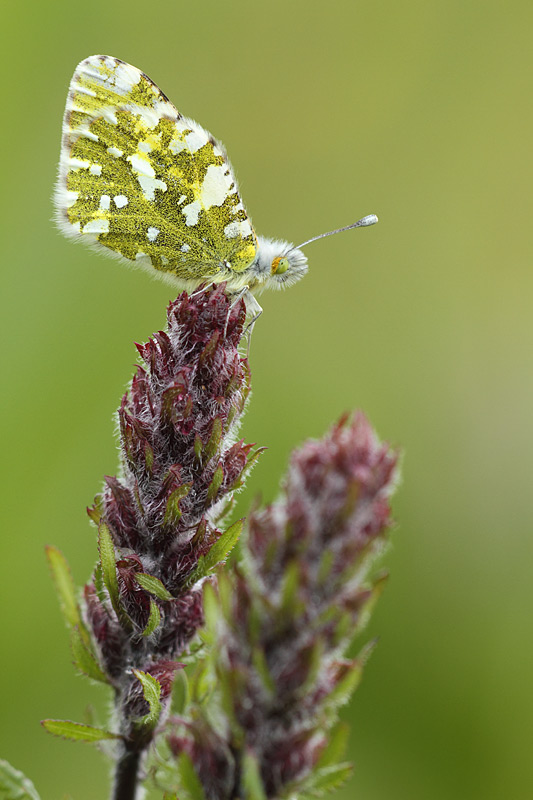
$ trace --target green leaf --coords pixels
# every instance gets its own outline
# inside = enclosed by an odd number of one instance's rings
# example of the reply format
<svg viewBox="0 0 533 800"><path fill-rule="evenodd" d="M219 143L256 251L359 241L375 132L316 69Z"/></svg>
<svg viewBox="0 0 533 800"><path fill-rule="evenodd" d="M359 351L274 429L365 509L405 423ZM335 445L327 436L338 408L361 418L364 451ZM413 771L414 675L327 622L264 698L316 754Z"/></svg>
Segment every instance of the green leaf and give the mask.
<svg viewBox="0 0 533 800"><path fill-rule="evenodd" d="M202 786L194 768L192 761L186 753L182 752L179 757L177 763L177 768L181 786L187 800L205 800L205 795Z"/></svg>
<svg viewBox="0 0 533 800"><path fill-rule="evenodd" d="M106 730L70 721L64 720L45 719L41 721L42 726L49 732L56 736L74 741L93 742L105 739L119 739L123 737Z"/></svg>
<svg viewBox="0 0 533 800"><path fill-rule="evenodd" d="M16 769L6 761L0 758L0 797L4 800L41 800L32 782L23 773Z"/></svg>
<svg viewBox="0 0 533 800"><path fill-rule="evenodd" d="M68 627L72 627L80 623L80 616L78 606L76 599L75 588L69 566L64 556L60 550L53 546L45 546L46 555L52 576L59 599L61 611Z"/></svg>
<svg viewBox="0 0 533 800"><path fill-rule="evenodd" d="M219 563L225 560L237 542L242 531L244 523L244 517L235 523L224 533L216 541L205 556L199 558L197 566L187 580L187 586L191 586L203 577L207 576L214 567Z"/></svg>
<svg viewBox="0 0 533 800"><path fill-rule="evenodd" d="M353 768L350 763L345 762L336 765L325 767L315 770L302 787L305 797L316 798L320 798L329 793L337 789L349 779L352 773Z"/></svg>
<svg viewBox="0 0 533 800"><path fill-rule="evenodd" d="M142 588L149 592L162 601L170 601L175 599L166 588L162 582L155 576L145 573L136 573L135 579Z"/></svg>
<svg viewBox="0 0 533 800"><path fill-rule="evenodd" d="M243 792L243 797L247 800L268 800L266 795L257 760L255 756L251 751L247 750L244 754L242 761L242 778L241 780Z"/></svg>
<svg viewBox="0 0 533 800"><path fill-rule="evenodd" d="M148 673L133 668L133 673L141 683L144 697L150 707L150 712L138 720L137 724L155 729L158 722L162 707L160 700L161 690L161 686L158 680Z"/></svg>
<svg viewBox="0 0 533 800"><path fill-rule="evenodd" d="M161 615L158 607L154 600L150 597L150 613L148 621L145 628L142 633L143 636L149 636L157 629L160 624L161 620Z"/></svg>
<svg viewBox="0 0 533 800"><path fill-rule="evenodd" d="M108 684L109 680L102 670L94 653L83 637L78 626L71 629L71 637L70 644L75 666L84 674L91 679Z"/></svg>

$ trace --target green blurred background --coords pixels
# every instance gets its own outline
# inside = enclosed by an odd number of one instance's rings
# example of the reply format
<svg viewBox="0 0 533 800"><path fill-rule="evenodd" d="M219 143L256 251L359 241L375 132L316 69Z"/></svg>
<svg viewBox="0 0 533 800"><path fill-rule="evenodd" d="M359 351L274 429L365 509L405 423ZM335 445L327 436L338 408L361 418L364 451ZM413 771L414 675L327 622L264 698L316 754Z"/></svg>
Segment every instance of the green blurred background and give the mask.
<svg viewBox="0 0 533 800"><path fill-rule="evenodd" d="M382 437L405 449L404 475L394 508L399 525L386 560L392 577L365 637L380 634L380 643L346 717L354 723L350 754L356 763L354 778L338 797L371 800L516 800L533 797L532 590L532 322L533 276L531 255L533 6L529 0L513 2L441 0L430 2L216 2L12 2L3 6L3 144L2 401L3 500L2 659L0 753L33 779L45 800L69 794L76 800L93 800L107 796L107 766L96 750L53 739L38 726L43 716L80 719L88 701L104 710L108 696L75 675L43 554L46 542L63 549L80 584L89 576L97 551L84 508L117 464L113 414L135 362L134 340L142 341L162 325L172 289L63 239L49 221L67 84L78 61L92 53L108 53L133 63L151 76L184 113L198 120L226 144L258 233L299 241L374 212L380 225L318 242L309 247L310 273L288 293L264 295L251 353L254 393L242 435L269 448L254 472L243 505L258 492L272 500L290 450L308 436L319 436L343 410L362 407Z"/></svg>

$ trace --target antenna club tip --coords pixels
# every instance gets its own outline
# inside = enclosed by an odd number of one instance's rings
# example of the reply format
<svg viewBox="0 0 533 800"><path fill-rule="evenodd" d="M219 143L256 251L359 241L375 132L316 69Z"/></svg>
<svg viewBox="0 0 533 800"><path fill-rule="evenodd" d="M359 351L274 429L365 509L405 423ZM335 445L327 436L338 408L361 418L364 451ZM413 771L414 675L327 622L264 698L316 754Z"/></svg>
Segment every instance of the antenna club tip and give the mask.
<svg viewBox="0 0 533 800"><path fill-rule="evenodd" d="M360 225L363 226L369 226L377 223L378 219L377 215L373 214L371 214L364 217L360 220Z"/></svg>

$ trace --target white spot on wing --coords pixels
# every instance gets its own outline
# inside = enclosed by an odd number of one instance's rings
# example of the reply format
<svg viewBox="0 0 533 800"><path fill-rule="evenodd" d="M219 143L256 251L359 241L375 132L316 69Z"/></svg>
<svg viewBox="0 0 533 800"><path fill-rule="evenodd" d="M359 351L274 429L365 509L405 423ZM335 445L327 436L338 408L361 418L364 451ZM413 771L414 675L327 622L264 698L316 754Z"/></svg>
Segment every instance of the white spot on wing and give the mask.
<svg viewBox="0 0 533 800"><path fill-rule="evenodd" d="M110 81L119 93L125 94L129 93L134 86L141 80L141 72L136 68L128 64L123 63L119 63L116 67Z"/></svg>
<svg viewBox="0 0 533 800"><path fill-rule="evenodd" d="M186 243L182 245L180 249L183 252L189 252L190 250L190 246Z"/></svg>
<svg viewBox="0 0 533 800"><path fill-rule="evenodd" d="M107 152L111 155L118 158L122 156L123 155L123 151L118 148L117 148L113 146L107 148Z"/></svg>
<svg viewBox="0 0 533 800"><path fill-rule="evenodd" d="M83 233L97 233L95 234L108 233L109 231L109 219L94 219L85 224L83 228Z"/></svg>
<svg viewBox="0 0 533 800"><path fill-rule="evenodd" d="M100 176L102 172L102 166L99 164L92 164L89 169L90 174L97 176Z"/></svg>
<svg viewBox="0 0 533 800"><path fill-rule="evenodd" d="M107 195L102 195L100 199L99 207L103 210L109 210L111 198Z"/></svg>
<svg viewBox="0 0 533 800"><path fill-rule="evenodd" d="M199 214L202 209L201 203L197 199L182 208L182 213L184 214L187 227L188 226L193 226L197 224Z"/></svg>
<svg viewBox="0 0 533 800"><path fill-rule="evenodd" d="M152 166L146 157L138 153L133 153L135 154L127 156L126 160L130 161L131 164L134 171L141 175L153 178L155 177L155 172Z"/></svg>
<svg viewBox="0 0 533 800"><path fill-rule="evenodd" d="M224 231L225 236L229 239L237 237L239 233L239 223L233 222L225 226Z"/></svg>
<svg viewBox="0 0 533 800"><path fill-rule="evenodd" d="M155 171L146 156L140 153L135 153L129 156L128 155L126 160L130 161L133 170L136 174L143 193L148 200L152 201L155 197L155 190L159 189L163 191L167 191L167 185L165 182L155 178Z"/></svg>
<svg viewBox="0 0 533 800"><path fill-rule="evenodd" d="M159 189L162 191L167 191L167 185L165 182L158 179L148 177L144 175L139 175L138 180L142 190L147 200L153 201L155 198L155 190Z"/></svg>
<svg viewBox="0 0 533 800"><path fill-rule="evenodd" d="M150 242L154 242L158 235L160 231L155 227L152 226L147 229L147 237Z"/></svg>
<svg viewBox="0 0 533 800"><path fill-rule="evenodd" d="M61 188L57 193L57 201L61 203L65 208L69 208L73 206L76 202L78 200L79 194L78 192L68 190Z"/></svg>
<svg viewBox="0 0 533 800"><path fill-rule="evenodd" d="M90 165L90 161L74 158L69 158L67 163L68 163L69 168L76 170L79 169L87 169Z"/></svg>
<svg viewBox="0 0 533 800"><path fill-rule="evenodd" d="M76 128L76 132L80 135L93 141L98 142L100 138L86 127Z"/></svg>
<svg viewBox="0 0 533 800"><path fill-rule="evenodd" d="M113 198L115 204L117 208L121 208L127 205L128 204L128 200L126 196L122 195L118 195Z"/></svg>
<svg viewBox="0 0 533 800"><path fill-rule="evenodd" d="M172 139L169 144L169 149L173 154L177 154L183 150L187 149L187 143L182 139Z"/></svg>
<svg viewBox="0 0 533 800"><path fill-rule="evenodd" d="M216 165L210 164L207 169L206 174L201 189L201 202L205 209L209 209L212 206L221 206L229 193L229 188L232 182L228 177L224 175L225 169L225 165Z"/></svg>
<svg viewBox="0 0 533 800"><path fill-rule="evenodd" d="M118 121L116 116L112 109L104 106L101 110L101 115L105 121L109 122L110 124L117 125Z"/></svg>
<svg viewBox="0 0 533 800"><path fill-rule="evenodd" d="M94 97L96 96L96 92L81 84L77 83L73 81L70 87L77 93L79 93Z"/></svg>
<svg viewBox="0 0 533 800"><path fill-rule="evenodd" d="M203 129L193 130L193 131L185 136L185 138L188 147L191 153L195 153L208 142L208 135Z"/></svg>
<svg viewBox="0 0 533 800"><path fill-rule="evenodd" d="M224 231L226 238L234 238L240 235L243 238L245 238L252 233L252 229L248 219L238 222L232 222L225 226Z"/></svg>

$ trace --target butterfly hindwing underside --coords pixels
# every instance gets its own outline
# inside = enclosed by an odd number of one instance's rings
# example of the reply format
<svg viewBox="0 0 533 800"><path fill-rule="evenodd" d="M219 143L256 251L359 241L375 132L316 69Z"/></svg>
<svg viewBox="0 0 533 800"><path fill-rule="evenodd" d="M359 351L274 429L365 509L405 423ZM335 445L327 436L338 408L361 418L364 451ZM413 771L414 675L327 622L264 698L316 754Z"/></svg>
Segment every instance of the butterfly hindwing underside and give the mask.
<svg viewBox="0 0 533 800"><path fill-rule="evenodd" d="M196 285L203 280L222 280L229 274L242 273L253 262L257 248L257 239L240 198L232 169L223 149L208 132L192 120L184 118L152 81L137 68L110 56L92 56L80 63L71 81L63 127L63 139L56 199L59 223L63 231L136 264L161 271L184 285Z"/></svg>

